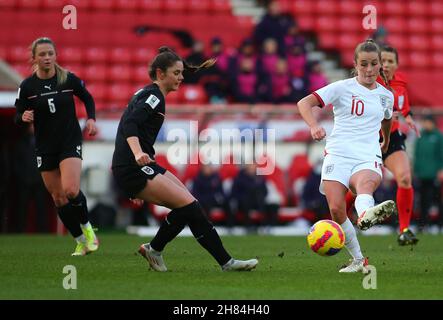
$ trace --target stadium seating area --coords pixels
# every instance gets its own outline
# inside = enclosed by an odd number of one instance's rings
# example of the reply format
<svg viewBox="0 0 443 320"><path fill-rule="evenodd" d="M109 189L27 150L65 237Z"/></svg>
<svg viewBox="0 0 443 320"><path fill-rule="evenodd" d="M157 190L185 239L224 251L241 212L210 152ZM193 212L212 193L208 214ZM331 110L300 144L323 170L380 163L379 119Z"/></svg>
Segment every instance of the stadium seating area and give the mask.
<svg viewBox="0 0 443 320"><path fill-rule="evenodd" d="M427 0L405 1L398 0L388 1L348 0L321 0L317 1L305 0L279 0L283 10L293 14L303 31L314 32L318 35L319 47L324 50L339 50L344 66L351 67L353 62L353 52L355 45L371 35L375 30L364 30L362 26L362 20L365 15L362 11L363 6L369 4L375 6L377 10L377 26L383 26L387 31L386 41L399 50L400 62L400 67L407 72L410 80L410 95L415 104L431 106L440 106L443 96L434 86L428 86L435 80L443 77L443 56L441 52L443 48L443 2L439 0Z"/></svg>
<svg viewBox="0 0 443 320"><path fill-rule="evenodd" d="M238 47L240 43L253 30L253 21L249 18L232 16L230 0L135 0L131 1L115 0L1 0L0 5L0 57L8 62L22 75L28 75L30 71L28 62L30 58L29 47L33 40L42 36L48 36L54 40L58 47L58 61L65 67L72 70L86 81L96 101L98 110L120 108L125 105L130 95L147 81L147 64L154 56L158 47L165 45L172 47L185 57L189 50L169 31L178 29L190 32L191 36L208 44L211 38L217 35L221 37L227 46ZM172 95L170 103L206 103L206 98L200 86L190 86L184 88L179 95ZM77 10L77 30L67 30L63 29L63 19L66 15L61 12L65 4L73 4ZM163 28L155 32L148 32L142 35L135 34L136 26L147 26Z"/></svg>

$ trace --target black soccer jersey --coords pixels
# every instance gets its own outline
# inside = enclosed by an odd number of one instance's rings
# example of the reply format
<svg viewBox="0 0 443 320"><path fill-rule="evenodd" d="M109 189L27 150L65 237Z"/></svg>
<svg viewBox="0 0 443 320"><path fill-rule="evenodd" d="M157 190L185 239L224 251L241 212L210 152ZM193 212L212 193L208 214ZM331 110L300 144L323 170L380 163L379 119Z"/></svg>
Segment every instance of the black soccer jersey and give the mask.
<svg viewBox="0 0 443 320"><path fill-rule="evenodd" d="M165 114L165 99L157 84L151 84L136 92L128 104L127 108L123 114L118 127L115 144L115 149L112 162L112 167L132 165L138 165L126 139L130 137L135 136L139 138L141 149L153 159L155 155L154 144L163 123Z"/></svg>
<svg viewBox="0 0 443 320"><path fill-rule="evenodd" d="M51 154L60 152L64 144L74 141L82 142L82 134L75 111L74 94L82 100L86 107L88 118L95 119L95 105L92 97L85 87L84 82L72 73L68 72L66 82L58 87L57 82L57 75L49 79L39 79L35 73L31 76L25 79L20 85L17 99L15 103L16 109L16 123L22 123L22 114L27 110L34 110L34 123L36 142L36 151L40 154Z"/></svg>

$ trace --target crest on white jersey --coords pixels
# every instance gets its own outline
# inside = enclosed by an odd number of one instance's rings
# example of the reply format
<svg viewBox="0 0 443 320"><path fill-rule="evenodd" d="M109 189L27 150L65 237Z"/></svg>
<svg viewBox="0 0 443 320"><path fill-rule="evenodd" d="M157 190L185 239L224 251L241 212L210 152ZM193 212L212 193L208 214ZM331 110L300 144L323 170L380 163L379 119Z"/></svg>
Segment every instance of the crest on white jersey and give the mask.
<svg viewBox="0 0 443 320"><path fill-rule="evenodd" d="M334 168L334 164L331 164L327 166L325 170L326 175L327 174L331 174L333 172Z"/></svg>
<svg viewBox="0 0 443 320"><path fill-rule="evenodd" d="M148 175L150 175L154 174L154 170L150 167L149 166L145 166L141 168L142 171Z"/></svg>
<svg viewBox="0 0 443 320"><path fill-rule="evenodd" d="M145 103L149 104L152 109L153 109L157 106L160 101L161 100L154 95L152 93L147 99L145 102Z"/></svg>

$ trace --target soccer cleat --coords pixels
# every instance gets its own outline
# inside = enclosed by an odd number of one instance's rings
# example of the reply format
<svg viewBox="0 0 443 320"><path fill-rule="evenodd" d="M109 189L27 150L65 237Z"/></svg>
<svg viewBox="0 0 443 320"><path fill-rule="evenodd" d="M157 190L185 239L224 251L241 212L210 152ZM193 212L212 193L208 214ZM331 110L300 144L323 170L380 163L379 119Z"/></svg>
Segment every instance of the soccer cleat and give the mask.
<svg viewBox="0 0 443 320"><path fill-rule="evenodd" d="M98 238L96 236L94 230L90 225L89 227L83 228L85 227L81 227L81 228L86 239L86 244L88 252L93 252L98 250L99 244Z"/></svg>
<svg viewBox="0 0 443 320"><path fill-rule="evenodd" d="M365 274L369 273L369 271L366 267L368 264L368 260L367 258L364 258L360 259L351 259L351 263L347 266L343 266L339 271L339 273L354 273L361 272Z"/></svg>
<svg viewBox="0 0 443 320"><path fill-rule="evenodd" d="M411 245L416 245L419 240L411 230L407 228L405 228L402 233L398 236L398 243L400 246Z"/></svg>
<svg viewBox="0 0 443 320"><path fill-rule="evenodd" d="M137 252L141 255L147 260L151 268L155 270L156 271L162 272L166 272L167 268L163 260L161 253L156 251L151 247L149 243L145 244L142 244Z"/></svg>
<svg viewBox="0 0 443 320"><path fill-rule="evenodd" d="M236 260L232 258L226 263L226 264L222 266L222 271L250 271L256 267L258 263L258 259L253 259L242 261L244 260Z"/></svg>
<svg viewBox="0 0 443 320"><path fill-rule="evenodd" d="M357 223L358 227L362 230L366 230L379 223L383 221L387 218L393 213L396 212L396 207L395 202L391 200L386 201L381 203L364 211L359 217Z"/></svg>
<svg viewBox="0 0 443 320"><path fill-rule="evenodd" d="M75 250L71 255L74 256L83 256L89 253L89 251L87 247L86 243L82 242L77 242L77 244Z"/></svg>

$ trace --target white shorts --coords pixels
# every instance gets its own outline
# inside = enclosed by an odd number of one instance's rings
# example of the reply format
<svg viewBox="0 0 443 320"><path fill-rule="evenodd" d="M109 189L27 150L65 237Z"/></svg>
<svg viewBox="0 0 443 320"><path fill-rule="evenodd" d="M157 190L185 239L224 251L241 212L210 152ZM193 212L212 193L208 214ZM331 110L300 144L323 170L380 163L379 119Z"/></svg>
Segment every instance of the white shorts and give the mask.
<svg viewBox="0 0 443 320"><path fill-rule="evenodd" d="M362 170L368 169L374 171L383 177L382 172L382 159L376 158L371 161L365 161L348 158L343 157L335 155L327 154L324 159L322 169L321 181L319 189L320 193L325 194L323 186L323 180L328 180L337 181L344 185L347 188L349 188L349 182L352 176L356 173Z"/></svg>

